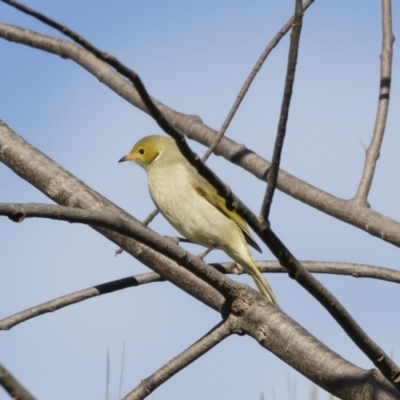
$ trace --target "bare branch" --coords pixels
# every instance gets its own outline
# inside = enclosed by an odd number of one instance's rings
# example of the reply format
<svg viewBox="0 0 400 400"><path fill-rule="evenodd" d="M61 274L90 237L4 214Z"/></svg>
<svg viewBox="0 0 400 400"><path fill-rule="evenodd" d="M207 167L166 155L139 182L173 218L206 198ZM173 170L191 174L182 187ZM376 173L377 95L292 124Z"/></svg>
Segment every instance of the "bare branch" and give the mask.
<svg viewBox="0 0 400 400"><path fill-rule="evenodd" d="M230 326L232 317L228 317L228 319L220 323L195 343L177 356L171 360L154 373L142 381L136 388L123 398L123 400L136 400L143 399L177 373L185 368L193 362L209 351L233 333Z"/></svg>
<svg viewBox="0 0 400 400"><path fill-rule="evenodd" d="M244 218L277 258L295 280L317 299L329 312L361 349L368 350L372 361L377 363L377 351L383 352L375 343L371 341L337 299L301 265L273 232L262 225L254 214L234 196L228 187L206 166L198 158L194 158L193 154L185 141L180 141L178 136L173 136L178 132L174 129L168 130L172 127L165 119L162 113L151 100L136 73L123 66L118 61L112 65L128 74L146 105L150 113L164 129L180 143L180 149L187 158L206 179L217 188L220 194L226 198L228 206L236 208L239 214ZM199 273L202 268L202 276L209 284L216 285L227 295L231 293L234 284L229 285L223 277L213 274L204 267L199 265L194 269ZM379 364L388 378L397 374L397 367L388 357L384 357L384 363ZM193 272L194 264L188 262L187 266ZM95 55L111 58L104 53ZM177 252L176 256L175 260L180 259ZM189 253L181 251L181 255Z"/></svg>
<svg viewBox="0 0 400 400"><path fill-rule="evenodd" d="M152 222L152 221L159 213L159 212L156 208L154 211L149 214L143 222L143 224L147 226L148 225Z"/></svg>
<svg viewBox="0 0 400 400"><path fill-rule="evenodd" d="M301 260L301 264L311 273L338 275L349 275L355 278L368 278L381 280L396 283L400 283L400 271L381 267L355 263L337 262L311 261ZM262 272L274 273L287 272L277 261L259 261L255 262ZM228 270L230 263L222 264L209 264L212 265L222 265L227 270Z"/></svg>
<svg viewBox="0 0 400 400"><path fill-rule="evenodd" d="M53 312L64 307L95 297L116 291L149 283L164 281L157 273L153 272L129 277L101 284L78 291L72 293L32 307L0 320L0 330L8 330L25 321L49 312ZM361 264L338 262L306 261L301 261L302 265L310 272L315 273L339 275L349 275L356 278L368 278L381 280L396 283L400 283L400 271L380 267ZM259 261L255 264L260 268L261 272L276 273L286 273L287 271L276 261ZM224 274L232 273L232 262L208 264ZM237 274L247 273L242 268Z"/></svg>
<svg viewBox="0 0 400 400"><path fill-rule="evenodd" d="M360 349L367 356L389 381L393 385L400 391L400 369L380 347L368 336L351 315L343 306L319 281L315 279L289 251L271 229L267 229L261 233L260 237L270 244L269 247L275 257L277 257L281 265L287 269L291 278L294 279L320 302L347 334Z"/></svg>
<svg viewBox="0 0 400 400"><path fill-rule="evenodd" d="M162 280L159 274L153 272L129 277L101 284L74 292L69 294L35 306L0 320L0 330L8 330L23 322L43 314L56 311L70 305L98 296L110 293L131 287L133 287L155 282L158 282Z"/></svg>
<svg viewBox="0 0 400 400"><path fill-rule="evenodd" d="M380 370L391 383L400 387L400 381L397 383L397 378L400 374L399 369L383 351L380 347L372 341L335 297L300 264L279 239L270 229L260 231L257 224L250 224L255 231L287 270L291 276L317 299L322 304L357 345ZM68 204L70 197L64 198L64 186L59 186L59 182L52 182L49 186L48 181L54 179L51 174L56 164L38 151L29 146L25 141L7 128L5 124L0 124L0 160L29 181L55 201ZM172 244L163 252L170 254L178 260L182 257L187 260L189 256L192 261L184 265L199 273L205 279L223 290L226 295L232 295L239 286L237 283L230 283L221 275L216 275L212 272L196 257L191 258L188 253L178 247L172 251ZM151 244L158 242L163 247L163 240L141 227L140 235L145 235ZM156 266L145 263L174 283L177 277L168 270L157 271ZM113 235L101 228L94 228L115 242L116 239ZM79 207L78 194L74 192L73 196L76 207ZM20 164L21 154L28 152L29 156ZM140 260L141 252L130 253ZM34 173L25 174L30 167L34 167ZM35 166L40 158L40 169ZM56 178L62 180L59 171ZM88 208L85 202L80 207ZM165 274L170 274L171 278L167 278ZM114 215L119 215L119 209ZM47 169L43 165L47 163ZM187 292L193 295L191 290ZM203 295L202 300L206 300Z"/></svg>
<svg viewBox="0 0 400 400"><path fill-rule="evenodd" d="M285 137L290 105L291 100L296 69L299 45L302 23L303 12L301 0L295 0L295 12L290 43L287 71L285 81L284 94L282 102L278 127L274 148L271 166L267 178L268 183L266 193L263 200L260 216L262 224L269 225L269 215L273 197L275 191L280 164L281 156Z"/></svg>
<svg viewBox="0 0 400 400"><path fill-rule="evenodd" d="M356 205L352 202L335 197L291 175L280 169L278 176L277 187L286 194L306 204L338 219L348 223L396 246L400 246L400 224L393 220L367 208ZM0 22L0 37L12 41L53 53L62 57L71 59L95 76L117 94L146 113L147 111L136 90L125 80L87 51L71 43L12 26ZM220 155L235 164L240 166L261 180L266 181L266 172L271 167L269 162L244 146L238 144L230 139L223 137L213 153ZM202 123L198 117L179 113L154 100L158 107L173 124L190 138L208 147L212 144L217 132Z"/></svg>
<svg viewBox="0 0 400 400"><path fill-rule="evenodd" d="M20 400L36 400L21 384L4 366L0 364L0 384L3 388L13 399Z"/></svg>
<svg viewBox="0 0 400 400"><path fill-rule="evenodd" d="M13 0L1 0L36 18L61 32L73 40L96 57L112 67L119 73L128 79L133 84L146 108L148 112L158 124L162 130L175 139L177 145L183 155L194 168L215 187L222 196L226 199L229 206L233 208L240 208L242 213L247 215L247 219L255 217L247 207L234 196L229 187L222 182L217 175L202 162L197 155L195 155L187 144L184 134L170 122L150 96L145 87L138 74L118 60L115 56L102 51L78 34L69 28L56 22L48 17Z"/></svg>
<svg viewBox="0 0 400 400"><path fill-rule="evenodd" d="M307 377L316 384L342 400L361 400L381 398L382 400L393 399L399 399L399 394L393 386L388 383L380 373L375 370L361 370L350 363L343 363L343 359L337 354L333 353L325 354L326 348L305 330L297 325L290 323L291 319L285 314L271 307L267 309L254 301L249 308L247 303L243 304L243 308L239 308L238 313L243 312L240 319L236 321L236 328L256 339L260 345L266 348L279 357L289 361L290 365L297 370L302 370L302 360L307 358L309 354L316 354L321 355L314 359L315 363L312 367ZM279 328L279 337L276 333Z"/></svg>
<svg viewBox="0 0 400 400"><path fill-rule="evenodd" d="M392 61L394 37L392 30L392 21L391 0L382 0L382 29L383 33L382 42L382 48L380 70L380 85L378 102L378 106L373 135L371 142L366 152L363 174L354 200L358 203L368 207L367 199L372 183L385 131L389 105L390 92L392 69Z"/></svg>
<svg viewBox="0 0 400 400"><path fill-rule="evenodd" d="M228 279L211 268L198 257L192 255L182 248L175 244L170 242L136 221L129 221L107 212L101 211L86 210L64 206L32 203L28 204L18 204L0 203L0 215L7 216L14 222L21 222L26 218L45 218L70 222L73 223L80 223L107 229L134 239L171 259L191 272L219 291L228 298L235 297L235 293L241 285Z"/></svg>
<svg viewBox="0 0 400 400"><path fill-rule="evenodd" d="M336 319L344 328L348 333L352 333L353 340L357 339L359 345L363 345L364 334L355 323L347 312L340 305L334 297L327 293L326 289L308 274L301 265L285 247L272 231L263 231L254 215L240 203L236 203L232 202L233 206L237 206L238 211L249 223L278 258L283 265L295 276L297 281L299 282L327 307L329 312L333 315L337 317ZM368 341L373 347L368 347L367 351L371 351L370 355L373 361L378 364L385 375L395 383L397 376L397 365L393 371L393 366L387 358L383 356L384 362L380 364L380 358L375 357L375 351L381 350ZM205 167L197 159L192 157L194 164L198 167L198 171L217 187L228 201L233 198L227 188ZM153 116L157 119L157 112L159 118L158 122L168 128L169 124L165 124L162 115L147 96L144 87L140 87L142 81L136 80L136 87L141 91L147 107L154 106L150 111ZM190 159L190 151L185 142L180 148L186 149ZM170 134L177 133L172 128ZM360 343L360 338L363 343Z"/></svg>
<svg viewBox="0 0 400 400"><path fill-rule="evenodd" d="M297 282L313 295L329 312L355 342L382 371L388 379L395 379L398 372L398 367L385 355L382 362L377 361L384 352L373 342L369 338L335 297L300 264L272 231L263 229L255 215L246 207L237 201L237 210L246 220L253 229L270 249L274 255L278 258L282 266L288 269L290 276L295 278ZM222 277L215 277L220 284L224 285ZM51 41L47 44L53 45ZM61 51L59 46L57 52ZM209 176L204 176L209 180ZM204 166L205 170L209 170ZM207 275L207 271L203 272ZM213 185L216 182L212 181Z"/></svg>
<svg viewBox="0 0 400 400"><path fill-rule="evenodd" d="M291 17L288 21L280 30L269 43L257 61L242 87L230 111L218 133L213 140L211 144L202 158L202 161L205 162L220 142L242 102L254 79L272 50L277 46L283 36L285 36L292 26L295 17ZM307 0L302 7L303 14L307 9L315 0Z"/></svg>
<svg viewBox="0 0 400 400"><path fill-rule="evenodd" d="M101 210L108 214L140 225L139 221L94 191L35 148L31 146L22 138L12 131L0 121L0 160L17 174L41 191L48 197L57 203L83 209ZM163 277L204 303L217 310L221 309L224 301L223 297L206 283L172 261L158 253L130 238L102 228L93 228L144 264L157 272Z"/></svg>

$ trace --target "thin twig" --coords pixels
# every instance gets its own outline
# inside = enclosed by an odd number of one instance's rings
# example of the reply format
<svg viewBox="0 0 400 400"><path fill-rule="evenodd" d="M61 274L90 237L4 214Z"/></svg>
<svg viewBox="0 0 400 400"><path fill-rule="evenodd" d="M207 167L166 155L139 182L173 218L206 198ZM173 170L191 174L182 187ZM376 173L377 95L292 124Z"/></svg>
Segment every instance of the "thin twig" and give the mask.
<svg viewBox="0 0 400 400"><path fill-rule="evenodd" d="M148 112L162 129L173 138L174 138L181 152L191 165L206 179L215 187L220 195L226 199L228 208L235 209L248 221L252 220L253 224L258 225L257 217L233 194L229 187L220 180L218 176L201 161L198 156L193 153L186 141L183 133L171 124L153 101L137 73L120 62L117 58L110 54L100 50L80 35L76 33L69 28L58 23L44 15L13 0L1 0L4 2L19 9L19 10L36 18L66 35L101 60L112 67L132 83L140 96Z"/></svg>
<svg viewBox="0 0 400 400"><path fill-rule="evenodd" d="M290 105L293 89L298 55L303 13L301 0L296 0L295 5L295 12L290 40L290 44L287 69L284 91L278 127L270 169L267 178L268 184L261 208L260 219L262 223L269 224L269 215L272 202L276 187L278 174L286 131Z"/></svg>
<svg viewBox="0 0 400 400"><path fill-rule="evenodd" d="M148 225L152 222L152 221L159 213L158 209L156 209L150 213L145 219L143 222L143 224L147 226Z"/></svg>
<svg viewBox="0 0 400 400"><path fill-rule="evenodd" d="M396 387L400 389L399 368L389 358L365 333L358 325L347 311L329 291L309 274L295 258L272 231L264 228L251 211L233 195L229 188L220 181L198 158L194 156L186 142L182 133L171 126L159 109L154 104L137 74L133 71L122 65L112 57L105 53L101 53L103 61L112 58L113 62L109 63L121 73L128 73L130 79L134 84L149 112L164 131L174 137L182 153L197 170L203 176L212 184L213 184L221 195L226 198L227 206L237 210L270 249L280 262L300 284L310 292L323 305L354 341L380 370L387 379ZM212 282L223 288L224 282L217 283L210 277ZM206 271L201 271L202 277L207 277ZM228 290L229 285L224 288Z"/></svg>
<svg viewBox="0 0 400 400"><path fill-rule="evenodd" d="M177 356L172 359L154 373L142 381L136 388L123 398L123 400L138 400L143 399L177 373L185 368L193 362L209 351L233 333L230 326L230 316L228 319L218 324L214 328L195 343Z"/></svg>
<svg viewBox="0 0 400 400"><path fill-rule="evenodd" d="M216 147L220 142L231 122L242 102L253 81L267 58L273 49L277 46L281 39L291 28L294 18L292 16L268 44L260 56L243 85L221 128L202 158L203 163L207 160ZM302 7L303 14L307 9L315 0L307 0Z"/></svg>
<svg viewBox="0 0 400 400"><path fill-rule="evenodd" d="M26 218L35 218L35 217L79 223L104 228L132 238L169 258L185 268L217 290L227 298L235 298L235 292L241 285L228 279L210 267L198 257L192 255L181 247L173 243L167 241L151 230L139 223L121 218L111 213L103 211L87 210L58 205L40 204L31 203L29 204L20 204L0 203L0 215L8 216L14 222L21 222Z"/></svg>
<svg viewBox="0 0 400 400"><path fill-rule="evenodd" d="M143 227L139 221L86 185L47 156L35 148L14 132L6 125L0 121L0 161L10 168L16 174L39 190L56 203L70 206L72 197L74 207L84 209L102 210L108 215L112 214L126 220L134 222L144 229L151 230ZM214 289L192 273L161 254L127 236L121 235L106 229L92 226L91 228L121 247L128 253L175 285L213 309L220 311L224 301L223 296Z"/></svg>
<svg viewBox="0 0 400 400"><path fill-rule="evenodd" d="M370 191L384 136L389 106L390 90L391 82L394 36L392 30L392 21L391 0L382 0L382 49L380 65L380 87L379 92L377 113L375 123L372 140L366 152L363 173L354 201L364 206L369 207L367 199Z"/></svg>
<svg viewBox="0 0 400 400"><path fill-rule="evenodd" d="M352 202L334 196L297 178L281 169L278 176L277 187L284 193L322 212L356 227L382 240L400 247L400 223L368 208L360 207ZM7 40L51 53L72 60L95 76L104 84L127 101L143 111L147 112L137 92L130 83L125 80L90 53L75 44L46 36L38 33L6 24L0 22L0 37ZM249 172L258 179L265 181L265 172L270 168L270 163L254 152L228 138L223 137L215 152L234 164L239 166ZM217 132L204 124L192 116L179 113L158 102L158 107L181 129L191 138L208 147L212 144L212 139Z"/></svg>
<svg viewBox="0 0 400 400"><path fill-rule="evenodd" d="M161 281L162 279L159 274L152 272L124 278L101 284L81 290L69 294L35 306L0 320L0 330L8 330L17 325L23 322L41 315L58 310L70 305L92 298L128 288Z"/></svg>
<svg viewBox="0 0 400 400"><path fill-rule="evenodd" d="M0 385L13 399L24 400L36 400L22 385L4 366L0 364Z"/></svg>
<svg viewBox="0 0 400 400"><path fill-rule="evenodd" d="M110 396L109 398L110 393L109 389L110 375L110 362L109 347L107 347L106 356L106 393L105 400L110 400Z"/></svg>
<svg viewBox="0 0 400 400"><path fill-rule="evenodd" d="M139 286L145 284L164 281L158 273L153 272L144 274L128 277L94 286L78 291L69 294L35 306L12 315L0 320L0 330L8 330L21 323L30 319L47 313L56 311L62 308L91 298L121 290L131 287ZM348 275L357 278L368 278L381 280L400 284L400 271L386 268L361 264L338 262L306 261L301 261L302 265L312 273L339 275ZM256 264L262 273L287 273L286 269L281 266L278 261L258 261ZM225 262L223 263L211 263L210 266L225 274L232 274L232 262ZM246 270L240 269L233 274L246 274Z"/></svg>
<svg viewBox="0 0 400 400"><path fill-rule="evenodd" d="M355 263L337 262L311 261L301 260L301 264L311 273L337 275L348 275L357 278L367 278L381 280L394 283L400 283L400 271L392 269L381 267ZM284 272L287 270L278 264L280 263L276 261L258 261L256 263L261 272L276 273ZM224 263L223 265L226 269L229 265Z"/></svg>
<svg viewBox="0 0 400 400"><path fill-rule="evenodd" d="M123 382L125 369L125 362L126 346L125 339L123 342L121 357L121 367L120 378L118 394L118 400L121 399L122 395Z"/></svg>
<svg viewBox="0 0 400 400"><path fill-rule="evenodd" d="M155 209L143 220L143 224L147 227L158 214L160 212L156 209ZM123 253L123 249L122 248L118 248L115 252L115 256L116 256Z"/></svg>

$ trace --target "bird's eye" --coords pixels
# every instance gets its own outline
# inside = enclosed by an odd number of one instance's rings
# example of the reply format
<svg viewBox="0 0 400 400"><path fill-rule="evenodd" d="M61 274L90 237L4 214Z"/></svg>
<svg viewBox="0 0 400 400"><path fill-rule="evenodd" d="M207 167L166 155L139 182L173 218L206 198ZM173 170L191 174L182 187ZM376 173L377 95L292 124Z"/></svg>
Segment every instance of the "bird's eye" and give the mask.
<svg viewBox="0 0 400 400"><path fill-rule="evenodd" d="M141 147L138 151L140 155L143 155L145 152L146 151L142 148Z"/></svg>

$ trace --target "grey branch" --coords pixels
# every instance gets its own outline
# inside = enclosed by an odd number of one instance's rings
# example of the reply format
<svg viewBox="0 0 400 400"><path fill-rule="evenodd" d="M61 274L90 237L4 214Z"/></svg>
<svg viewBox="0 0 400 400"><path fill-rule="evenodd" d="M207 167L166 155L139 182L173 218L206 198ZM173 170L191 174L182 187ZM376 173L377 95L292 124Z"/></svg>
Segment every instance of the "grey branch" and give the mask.
<svg viewBox="0 0 400 400"><path fill-rule="evenodd" d="M281 170L278 175L277 188L292 197L321 211L361 229L372 235L400 247L400 226L398 222L369 209L331 195ZM145 112L147 111L136 90L124 79L104 63L85 50L72 43L53 38L6 24L0 22L0 36L4 39L22 44L58 55L64 58L69 58L80 65L116 93L135 106ZM259 179L266 181L265 173L270 168L270 163L249 149L227 138L223 137L213 153L222 156L233 163L242 167ZM158 107L173 124L190 138L208 147L211 146L217 132L202 123L198 117L179 113L154 100Z"/></svg>
<svg viewBox="0 0 400 400"><path fill-rule="evenodd" d="M398 393L389 384L384 382L381 374L371 374L351 364L326 347L282 312L262 298L259 294L245 286L241 285L239 296L240 301L232 303L232 311L246 320L243 332L255 338L264 347L269 349L303 374L335 395L350 400L372 398L373 393L381 392L384 399L398 399ZM81 182L9 129L5 124L0 123L0 160L22 178L30 183L58 204L90 210L105 211L126 220L138 222L132 217ZM92 227L97 231L121 247L127 252L190 294L216 310L222 311L224 298L203 281L165 257L132 239L105 229ZM344 380L343 370L345 374L346 388L337 385L338 379ZM320 369L314 369L317 360L325 360ZM273 330L273 334L265 334L267 330ZM355 384L350 388L347 386L350 381ZM255 306L257 313L253 312Z"/></svg>
<svg viewBox="0 0 400 400"><path fill-rule="evenodd" d="M20 400L36 400L22 385L4 366L0 364L0 385L13 399Z"/></svg>
<svg viewBox="0 0 400 400"><path fill-rule="evenodd" d="M230 316L228 319L220 323L195 343L163 366L154 373L142 381L136 388L123 398L123 400L140 400L145 398L166 381L177 373L185 368L220 343L225 339L232 334L231 321L234 317Z"/></svg>
<svg viewBox="0 0 400 400"><path fill-rule="evenodd" d="M287 70L285 79L284 92L281 107L277 133L274 146L271 166L268 172L267 179L268 184L262 204L260 215L261 221L265 224L269 224L269 215L273 198L275 192L283 147L289 115L290 104L292 96L298 55L303 16L303 10L301 0L295 0L295 14L293 19L292 30L290 41Z"/></svg>
<svg viewBox="0 0 400 400"><path fill-rule="evenodd" d="M392 30L392 23L391 0L382 0L382 29L383 33L382 42L382 48L380 68L380 85L378 101L378 106L372 140L366 151L366 155L362 177L355 197L355 202L363 205L368 206L367 198L371 187L384 136L388 112L389 104L392 69L393 50L394 36Z"/></svg>
<svg viewBox="0 0 400 400"><path fill-rule="evenodd" d="M185 140L179 140L181 135L180 131L168 121L161 108L153 102L136 73L119 63L113 56L109 57L116 62L111 65L118 67L118 71L125 71L140 92L140 96L151 114L165 131L176 139L181 151L185 156L207 180L215 186L227 200L230 205L234 205L239 214L244 218L279 260L281 264L289 271L289 275L292 277L321 303L357 345L392 383L400 386L400 381L397 383L397 377L400 373L399 368L383 351L378 345L371 340L336 298L298 262L277 236L269 229L265 230L263 226L254 214L232 194L228 187L221 182L218 177L195 157L187 145ZM201 264L197 265L199 261L194 259L185 265L190 270L205 279L207 283L223 291L225 295L233 295L235 287L220 276L214 275ZM180 252L181 256L178 255L178 249L174 249L177 251L175 261L179 261L186 252ZM107 58L105 53L98 54L98 50L94 49L95 55ZM97 229L104 234L101 228ZM11 165L15 161L11 159Z"/></svg>
<svg viewBox="0 0 400 400"><path fill-rule="evenodd" d="M0 320L0 330L8 330L21 323L30 319L88 299L128 288L161 281L163 281L159 274L152 272L104 283L65 295L14 314ZM303 266L310 272L315 273L341 275L349 275L356 278L368 278L381 280L396 283L400 283L400 271L380 267L361 264L338 262L301 261ZM275 273L288 273L277 261L258 261L257 265L262 272ZM226 274L232 273L232 262L224 263L212 263L211 266ZM237 274L242 274L246 272L242 268Z"/></svg>
<svg viewBox="0 0 400 400"><path fill-rule="evenodd" d="M194 162L196 167L201 174L216 187L232 206L231 201L234 201L237 210L245 219L279 260L281 264L287 268L291 276L295 277L297 282L313 295L329 312L355 342L364 352L366 349L366 343L371 346L370 359L375 361L375 351L381 351L366 335L336 298L319 282L309 274L271 230L266 231L254 214L230 192L229 188L224 185L215 174L197 159L193 155L186 142L178 140L179 130L166 128L171 128L171 124L163 118L161 118L163 112L161 108L153 102L147 93L138 76L126 67L120 66L123 70L131 71L133 75L131 78L136 83L136 87L141 89L141 94L146 102L146 106L152 108L151 115L154 117L158 116L157 122L181 144L179 148L189 160ZM220 290L224 289L226 295L232 288L232 286L227 285L221 277L214 276L210 281L207 277L207 282L213 286L218 285ZM379 363L379 368L383 368L384 373L390 380L393 374L392 369L397 370L397 366L389 367L381 367L392 364L389 358L385 356L384 363ZM205 278L209 273L203 268L203 277ZM57 52L60 52L60 46L57 46ZM48 44L52 44L51 39ZM177 138L174 134L178 134Z"/></svg>
<svg viewBox="0 0 400 400"><path fill-rule="evenodd" d="M52 200L58 204L76 208L102 212L135 224L141 225L139 221L87 186L37 149L33 147L0 121L0 160L18 175L30 183ZM224 301L223 297L202 280L166 257L133 239L102 228L93 228L153 270L199 300L216 310L220 310Z"/></svg>
<svg viewBox="0 0 400 400"><path fill-rule="evenodd" d="M205 162L220 142L242 102L252 83L268 56L290 29L293 23L294 17L291 17L288 21L280 30L269 43L257 61L243 85L223 124L218 133L204 155L201 161ZM315 0L307 0L302 7L303 14L307 9Z"/></svg>
<svg viewBox="0 0 400 400"><path fill-rule="evenodd" d="M124 219L105 211L87 210L65 206L33 203L27 204L18 204L0 203L0 215L7 216L15 222L21 222L26 218L45 218L76 223L80 223L100 228L107 229L134 239L169 258L193 273L194 274L224 295L228 299L234 297L236 292L241 285L233 281L229 280L212 268L208 268L208 265L198 257L192 255L176 244L172 243L138 222Z"/></svg>
<svg viewBox="0 0 400 400"><path fill-rule="evenodd" d="M91 298L121 290L128 288L155 282L159 282L161 278L159 274L153 272L125 278L101 284L74 292L69 294L35 306L0 320L0 330L8 330L17 325L23 322L41 315L61 309L68 306Z"/></svg>

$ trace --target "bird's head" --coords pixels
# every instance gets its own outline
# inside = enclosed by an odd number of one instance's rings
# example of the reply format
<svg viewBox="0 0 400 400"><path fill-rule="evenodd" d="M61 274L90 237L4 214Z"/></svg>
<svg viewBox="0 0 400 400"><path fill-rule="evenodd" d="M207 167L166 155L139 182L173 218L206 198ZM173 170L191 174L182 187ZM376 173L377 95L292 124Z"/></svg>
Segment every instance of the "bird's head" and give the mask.
<svg viewBox="0 0 400 400"><path fill-rule="evenodd" d="M120 159L119 162L130 161L135 162L141 166L145 169L155 160L167 149L174 145L174 141L170 138L163 136L155 135L151 135L153 136L148 136L141 139L134 145L130 153Z"/></svg>

